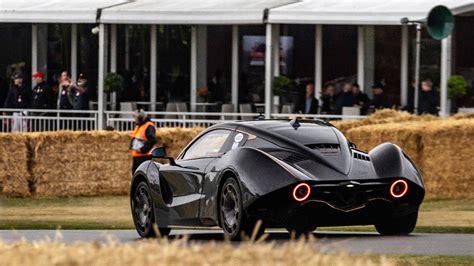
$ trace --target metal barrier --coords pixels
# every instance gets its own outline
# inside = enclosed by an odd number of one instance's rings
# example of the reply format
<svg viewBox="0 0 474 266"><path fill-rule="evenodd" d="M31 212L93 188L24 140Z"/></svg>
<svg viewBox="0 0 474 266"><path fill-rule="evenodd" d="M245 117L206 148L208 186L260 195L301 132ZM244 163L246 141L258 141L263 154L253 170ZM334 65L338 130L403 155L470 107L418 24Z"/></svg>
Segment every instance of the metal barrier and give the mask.
<svg viewBox="0 0 474 266"><path fill-rule="evenodd" d="M0 132L26 132L47 131L68 130L85 131L98 129L98 119L99 113L95 110L87 111L65 110L40 110L30 109L26 110L8 109L0 109ZM256 113L244 113L198 112L147 112L153 122L160 127L208 127L225 121L244 120L254 120L260 115ZM133 111L105 111L105 117L106 125L118 131L129 131L134 128ZM327 120L338 119L360 119L364 117L355 115L350 116L318 114L318 115L272 113L272 118L277 119L290 119L296 117L304 119L323 119Z"/></svg>
<svg viewBox="0 0 474 266"><path fill-rule="evenodd" d="M54 110L32 109L25 110L11 109L0 109L0 117L1 123L0 128L0 132L26 132L49 131L68 130L83 131L96 130L98 127L98 111L62 110Z"/></svg>
<svg viewBox="0 0 474 266"><path fill-rule="evenodd" d="M210 112L147 112L152 121L159 127L208 127L221 122L241 119L242 120L253 120L260 115L259 114L253 113L232 113ZM120 131L132 130L134 126L133 112L127 111L105 111L106 119L108 126Z"/></svg>

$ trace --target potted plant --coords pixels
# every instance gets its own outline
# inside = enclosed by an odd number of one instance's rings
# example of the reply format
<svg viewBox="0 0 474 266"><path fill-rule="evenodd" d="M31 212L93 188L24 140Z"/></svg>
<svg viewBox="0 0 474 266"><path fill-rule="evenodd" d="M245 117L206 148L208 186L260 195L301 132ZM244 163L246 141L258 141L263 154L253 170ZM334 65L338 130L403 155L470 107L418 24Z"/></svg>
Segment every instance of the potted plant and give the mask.
<svg viewBox="0 0 474 266"><path fill-rule="evenodd" d="M458 108L457 100L465 95L466 95L467 91L468 84L466 80L463 76L458 75L454 75L449 78L448 83L448 97L452 102L452 108L451 108L454 113L456 113Z"/></svg>
<svg viewBox="0 0 474 266"><path fill-rule="evenodd" d="M274 78L273 86L274 104L275 105L280 105L281 97L283 97L287 95L289 91L293 88L293 83L288 77L284 76L278 76Z"/></svg>
<svg viewBox="0 0 474 266"><path fill-rule="evenodd" d="M112 72L108 73L104 81L104 92L110 95L111 100L111 104L112 110L116 110L116 106L117 92L121 92L123 89L124 84L124 80L122 76L119 74L115 72Z"/></svg>

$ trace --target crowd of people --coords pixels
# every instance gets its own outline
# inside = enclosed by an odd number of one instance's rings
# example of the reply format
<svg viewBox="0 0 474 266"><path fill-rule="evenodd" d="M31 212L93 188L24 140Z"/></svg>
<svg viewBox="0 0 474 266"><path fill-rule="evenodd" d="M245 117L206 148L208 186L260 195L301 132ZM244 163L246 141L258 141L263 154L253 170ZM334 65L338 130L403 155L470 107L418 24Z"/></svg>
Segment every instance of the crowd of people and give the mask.
<svg viewBox="0 0 474 266"><path fill-rule="evenodd" d="M68 71L63 71L59 77L56 86L49 86L46 81L44 72L37 72L32 75L35 84L32 90L25 85L23 76L20 72L13 74L6 98L3 104L3 108L10 109L50 109L73 110L89 110L89 104L87 77L83 74L80 74L76 81L73 81Z"/></svg>
<svg viewBox="0 0 474 266"><path fill-rule="evenodd" d="M372 99L365 93L361 89L357 83L345 82L337 89L336 84L330 83L325 85L318 100L315 96L315 87L313 83L306 84L305 97L296 104L295 112L305 114L332 114L341 115L344 107L360 107L360 115L364 115L375 110L394 107L392 100L384 91L384 84L378 83L371 86L373 98ZM433 88L433 82L429 79L425 79L421 82L418 103L418 114L427 114L438 115L439 98L436 92ZM410 95L408 105L402 107L403 110L414 112L413 99ZM416 88L414 83L412 91Z"/></svg>

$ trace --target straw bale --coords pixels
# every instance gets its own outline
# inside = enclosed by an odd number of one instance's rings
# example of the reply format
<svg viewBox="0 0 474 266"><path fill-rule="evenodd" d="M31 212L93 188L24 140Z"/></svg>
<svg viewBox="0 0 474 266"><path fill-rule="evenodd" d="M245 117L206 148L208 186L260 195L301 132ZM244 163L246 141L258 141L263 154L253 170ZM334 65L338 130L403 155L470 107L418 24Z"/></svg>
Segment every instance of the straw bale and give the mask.
<svg viewBox="0 0 474 266"><path fill-rule="evenodd" d="M0 136L0 192L5 195L10 196L29 196L30 192L29 184L30 178L30 174L28 170L28 166L29 162L28 157L29 153L27 143L27 135L19 133L1 133Z"/></svg>
<svg viewBox="0 0 474 266"><path fill-rule="evenodd" d="M132 158L128 150L130 142L130 132L115 132L99 131L83 132L64 131L60 132L51 132L33 133L29 136L33 151L32 170L36 183L36 195L43 196L82 196L105 195L124 195L128 193L131 179L131 166ZM170 156L176 156L184 146L202 130L201 128L186 129L182 128L157 128L157 145L166 147Z"/></svg>
<svg viewBox="0 0 474 266"><path fill-rule="evenodd" d="M474 184L474 143L472 139L474 135L474 119L451 119L441 121L437 123L432 123L425 130L423 136L423 157L422 166L427 185L427 190L435 192L433 196L441 198L474 198L474 193L471 186Z"/></svg>
<svg viewBox="0 0 474 266"><path fill-rule="evenodd" d="M354 128L368 125L381 124L393 123L398 122L415 122L432 121L440 118L430 115L423 115L419 116L411 114L407 112L403 112L397 111L393 109L383 109L377 111L373 114L363 119L359 120L335 121L330 122L335 126L342 132L345 134L351 129Z"/></svg>
<svg viewBox="0 0 474 266"><path fill-rule="evenodd" d="M50 132L32 133L29 138L33 150L32 169L36 184L36 196L73 196L112 195L123 195L127 193L131 176L130 170L131 166L130 155L128 151L129 134L121 132L109 132L101 131L83 132L64 131L60 132Z"/></svg>

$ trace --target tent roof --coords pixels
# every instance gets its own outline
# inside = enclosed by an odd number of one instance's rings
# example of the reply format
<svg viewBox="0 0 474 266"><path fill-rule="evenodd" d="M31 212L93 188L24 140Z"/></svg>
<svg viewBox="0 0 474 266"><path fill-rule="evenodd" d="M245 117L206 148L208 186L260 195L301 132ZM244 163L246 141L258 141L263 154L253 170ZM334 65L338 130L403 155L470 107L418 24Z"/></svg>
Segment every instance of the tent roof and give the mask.
<svg viewBox="0 0 474 266"><path fill-rule="evenodd" d="M265 10L267 9L297 2L294 0L139 0L137 1L103 10L101 17L101 22L107 23L134 24L260 24L264 22Z"/></svg>
<svg viewBox="0 0 474 266"><path fill-rule="evenodd" d="M98 9L107 7L127 2L126 0L0 0L0 22L23 23L95 23Z"/></svg>
<svg viewBox="0 0 474 266"><path fill-rule="evenodd" d="M471 0L303 0L303 1L275 8L270 10L268 22L272 23L293 24L343 24L366 25L400 25L400 18L407 17L412 20L421 19L425 18L430 10L437 5L446 5L456 15L474 10L474 2Z"/></svg>

